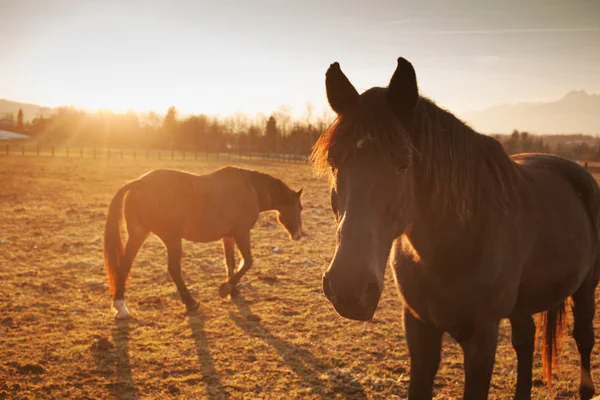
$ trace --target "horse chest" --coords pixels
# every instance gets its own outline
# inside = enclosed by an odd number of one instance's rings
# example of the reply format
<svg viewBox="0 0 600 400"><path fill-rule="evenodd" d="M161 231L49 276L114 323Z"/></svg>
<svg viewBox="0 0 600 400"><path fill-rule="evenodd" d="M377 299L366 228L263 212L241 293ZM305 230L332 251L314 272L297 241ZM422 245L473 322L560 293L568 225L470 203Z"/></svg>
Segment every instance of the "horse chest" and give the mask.
<svg viewBox="0 0 600 400"><path fill-rule="evenodd" d="M451 334L458 337L467 336L477 322L483 318L499 319L511 309L516 298L516 288L498 285L493 281L485 281L469 274L461 275L457 274L453 279L432 274L421 265L416 264L412 260L400 259L393 262L394 272L406 306L423 321Z"/></svg>

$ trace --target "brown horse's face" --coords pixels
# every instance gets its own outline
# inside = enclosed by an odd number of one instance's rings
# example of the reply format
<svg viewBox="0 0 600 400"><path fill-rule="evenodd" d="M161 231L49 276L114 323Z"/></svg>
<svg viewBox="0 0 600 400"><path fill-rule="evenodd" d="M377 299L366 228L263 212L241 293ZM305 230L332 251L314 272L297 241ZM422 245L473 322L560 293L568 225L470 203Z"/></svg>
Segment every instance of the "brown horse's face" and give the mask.
<svg viewBox="0 0 600 400"><path fill-rule="evenodd" d="M384 285L384 274L389 253L394 239L401 235L407 224L408 212L412 205L407 193L411 193L409 186L411 181L408 170L394 170L384 163L377 152L366 148L361 155L358 151L356 156L334 169L334 177L331 192L331 205L337 222L336 249L332 262L323 277L323 287L325 295L332 303L340 315L350 319L365 320L372 318L378 304Z"/></svg>
<svg viewBox="0 0 600 400"><path fill-rule="evenodd" d="M292 240L299 240L302 235L302 228L301 215L302 207L301 200L302 188L291 196L292 198L288 204L280 206L277 212L277 220L286 230Z"/></svg>
<svg viewBox="0 0 600 400"><path fill-rule="evenodd" d="M323 291L341 316L357 320L370 320L374 314L383 289L385 269L393 241L403 233L410 221L413 205L411 163L412 146L403 116L394 101L390 100L393 78L389 89L372 89L359 96L335 63L327 73L328 100L340 118L336 129L342 129L329 144L327 155L331 171L331 205L337 221L336 248L334 257L323 277ZM384 157L384 147L393 146L392 153L399 156Z"/></svg>

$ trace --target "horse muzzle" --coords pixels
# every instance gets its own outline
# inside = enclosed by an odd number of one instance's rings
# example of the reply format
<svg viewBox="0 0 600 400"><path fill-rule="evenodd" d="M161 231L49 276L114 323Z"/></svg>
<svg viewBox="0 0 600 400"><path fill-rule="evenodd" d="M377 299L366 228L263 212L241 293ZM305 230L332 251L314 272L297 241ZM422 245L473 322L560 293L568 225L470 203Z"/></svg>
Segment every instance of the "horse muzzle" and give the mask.
<svg viewBox="0 0 600 400"><path fill-rule="evenodd" d="M381 293L381 288L377 283L373 282L368 283L359 285L360 290L340 290L330 279L327 272L323 276L323 290L326 297L332 304L339 315L345 318L361 321L366 321L372 319L377 307Z"/></svg>

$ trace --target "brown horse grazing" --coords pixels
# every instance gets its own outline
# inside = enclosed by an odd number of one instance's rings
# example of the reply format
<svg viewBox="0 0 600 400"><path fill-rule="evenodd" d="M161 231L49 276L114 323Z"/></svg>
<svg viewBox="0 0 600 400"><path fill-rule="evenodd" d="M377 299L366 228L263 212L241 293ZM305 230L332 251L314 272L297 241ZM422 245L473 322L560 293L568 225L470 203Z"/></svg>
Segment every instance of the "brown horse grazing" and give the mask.
<svg viewBox="0 0 600 400"><path fill-rule="evenodd" d="M150 233L157 235L166 246L168 254L168 270L188 310L195 310L199 304L191 295L181 276L182 239L197 242L208 242L222 239L228 278L219 288L219 294L224 297L231 293L241 278L253 264L250 246L250 231L261 212L276 211L278 221L287 231L293 240L297 240L302 236L300 196L303 190L294 191L280 180L264 173L231 167L226 167L206 175L198 175L172 170L156 170L128 183L117 192L110 204L105 228L104 245L105 263L118 319L130 316L124 302L125 285L135 256ZM121 236L121 222L123 208L128 234L127 246L123 247ZM235 244L243 257L239 269L235 271Z"/></svg>
<svg viewBox="0 0 600 400"><path fill-rule="evenodd" d="M404 322L411 363L409 399L431 399L440 357L442 333L447 332L463 347L465 362L464 399L487 399L495 357L499 325L502 318L509 318L512 326L512 342L518 358L516 399L530 399L536 328L531 314L542 313L541 327L545 379L551 385L552 367L565 320L565 303L570 296L573 300L574 336L581 358L580 398L589 400L595 392L590 373L590 357L593 345L594 292L599 280L600 191L596 182L580 165L551 155L524 154L509 158L497 140L477 133L450 113L419 95L415 72L411 64L402 57L387 88L373 88L359 95L335 62L326 73L327 97L338 119L317 141L311 156L317 171L329 173L331 186L331 204L337 220L337 244L334 257L323 278L323 291L341 316L366 321L374 315L381 293L388 256L405 305Z"/></svg>

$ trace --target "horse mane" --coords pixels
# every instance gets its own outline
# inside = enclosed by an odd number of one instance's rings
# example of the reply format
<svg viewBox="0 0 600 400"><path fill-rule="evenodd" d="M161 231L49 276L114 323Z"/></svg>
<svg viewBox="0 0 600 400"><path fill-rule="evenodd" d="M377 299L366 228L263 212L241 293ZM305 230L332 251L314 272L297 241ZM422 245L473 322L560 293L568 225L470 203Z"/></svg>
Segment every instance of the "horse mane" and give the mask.
<svg viewBox="0 0 600 400"><path fill-rule="evenodd" d="M356 140L367 137L389 162L403 157L413 164L409 167L414 168L416 183L429 205L430 209L440 215L454 214L462 221L468 220L480 210L481 206L495 207L504 213L510 213L516 200L516 185L520 175L516 164L511 160L498 141L490 137L476 132L465 123L427 98L420 97L415 108L411 132L407 132L389 106L387 100L387 88L373 88L361 95L357 107L347 116L338 117L316 142L311 155L314 171L319 174L329 173L332 153L339 157L349 156L356 147Z"/></svg>
<svg viewBox="0 0 600 400"><path fill-rule="evenodd" d="M262 206L269 207L276 207L291 204L297 199L293 190L286 185L283 181L268 174L252 170L243 170L246 174L247 178L257 194L259 202Z"/></svg>
<svg viewBox="0 0 600 400"><path fill-rule="evenodd" d="M499 142L494 138L478 133L451 113L437 106L432 100L421 97L415 109L414 134L418 141L419 159L417 164L421 180L426 183L430 198L430 207L442 213L453 212L462 220L466 220L478 212L480 206L495 207L507 215L512 212L516 198L516 186L520 176L517 165L512 161Z"/></svg>

